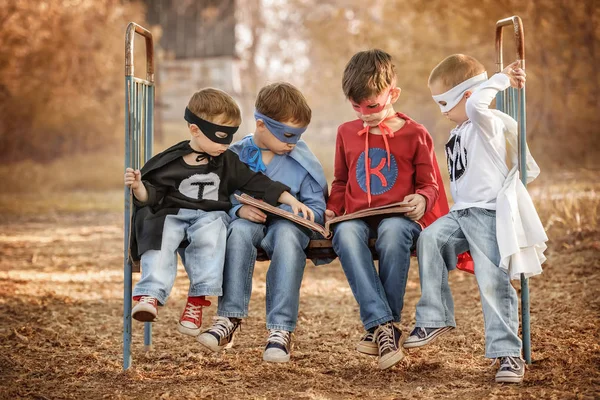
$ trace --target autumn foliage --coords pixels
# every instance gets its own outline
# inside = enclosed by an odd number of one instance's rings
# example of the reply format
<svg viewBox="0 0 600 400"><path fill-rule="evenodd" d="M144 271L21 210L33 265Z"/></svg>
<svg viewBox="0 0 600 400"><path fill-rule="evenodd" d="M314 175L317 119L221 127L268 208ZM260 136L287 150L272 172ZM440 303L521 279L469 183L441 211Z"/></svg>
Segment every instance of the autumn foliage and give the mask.
<svg viewBox="0 0 600 400"><path fill-rule="evenodd" d="M127 23L132 20L143 20L143 8L137 3L114 0L57 0L35 1L3 0L0 4L0 158L3 163L27 159L45 161L76 151L90 151L118 145L122 136L124 53L124 34Z"/></svg>

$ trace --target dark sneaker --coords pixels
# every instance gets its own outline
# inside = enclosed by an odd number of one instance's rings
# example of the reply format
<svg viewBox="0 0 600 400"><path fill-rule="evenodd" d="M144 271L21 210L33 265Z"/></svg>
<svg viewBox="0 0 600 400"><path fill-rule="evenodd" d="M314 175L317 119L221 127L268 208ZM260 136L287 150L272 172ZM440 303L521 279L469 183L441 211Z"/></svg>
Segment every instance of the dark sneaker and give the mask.
<svg viewBox="0 0 600 400"><path fill-rule="evenodd" d="M521 383L523 380L525 372L525 362L519 357L508 356L506 357L500 357L500 365L497 373L494 380L498 383Z"/></svg>
<svg viewBox="0 0 600 400"><path fill-rule="evenodd" d="M206 348L214 352L219 352L225 348L231 348L233 345L233 337L236 330L241 324L241 319L232 319L225 317L218 316L213 319L214 321L212 326L201 334L197 336L197 341Z"/></svg>
<svg viewBox="0 0 600 400"><path fill-rule="evenodd" d="M389 322L378 326L374 334L375 339L378 346L378 352L379 356L378 365L378 369L387 369L395 365L402 360L404 356L400 342L401 336L401 332L398 328L394 326L392 322Z"/></svg>
<svg viewBox="0 0 600 400"><path fill-rule="evenodd" d="M377 356L379 353L378 345L374 338L374 333L367 331L363 336L358 344L356 348L357 351L368 355Z"/></svg>
<svg viewBox="0 0 600 400"><path fill-rule="evenodd" d="M435 339L441 335L455 328L449 326L444 327L436 328L429 328L415 327L409 336L406 340L403 345L404 348L415 348L424 346L430 343Z"/></svg>
<svg viewBox="0 0 600 400"><path fill-rule="evenodd" d="M263 360L269 362L276 362L280 363L289 362L290 358L291 332L280 330L270 330L263 356Z"/></svg>
<svg viewBox="0 0 600 400"><path fill-rule="evenodd" d="M132 310L132 318L142 322L153 322L157 317L157 311L158 301L156 298L149 296L140 296L137 304Z"/></svg>

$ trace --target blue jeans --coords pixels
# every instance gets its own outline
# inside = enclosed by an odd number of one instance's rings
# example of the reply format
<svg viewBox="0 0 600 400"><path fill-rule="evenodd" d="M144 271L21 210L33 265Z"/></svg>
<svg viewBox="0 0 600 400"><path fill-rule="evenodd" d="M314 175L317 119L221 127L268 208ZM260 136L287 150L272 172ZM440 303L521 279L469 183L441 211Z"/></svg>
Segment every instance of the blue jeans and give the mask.
<svg viewBox="0 0 600 400"><path fill-rule="evenodd" d="M518 335L519 320L517 295L506 272L498 267L500 258L496 235L496 220L495 211L478 208L471 208L452 212L440 218L423 231L418 241L418 253L421 288L422 295L416 309L416 327L434 327L455 326L453 301L448 282L448 271L456 267L457 255L469 250L474 261L475 276L479 287L485 325L486 357L493 358L508 356L521 356L521 341Z"/></svg>
<svg viewBox="0 0 600 400"><path fill-rule="evenodd" d="M343 222L334 227L333 247L339 258L343 269L355 298L359 305L361 320L366 330L390 321L400 321L410 262L411 250L420 233L421 229L417 223L404 217L387 217L380 222L376 230L363 220L352 220ZM372 255L368 246L369 239L376 237L375 249L379 257L379 274L375 267Z"/></svg>
<svg viewBox="0 0 600 400"><path fill-rule="evenodd" d="M230 218L225 211L208 211L185 209L180 209L177 215L166 215L163 227L162 241L160 250L150 250L143 253L141 257L141 265L142 279L135 285L133 296L147 295L157 298L160 304L165 304L175 281L177 270L177 251L181 243L186 238L190 243L182 252L183 263L190 281L189 296L222 295L222 287L223 267L225 255L225 244L227 228Z"/></svg>
<svg viewBox="0 0 600 400"><path fill-rule="evenodd" d="M266 277L266 311L267 329L275 329L293 332L297 324L299 306L300 288L306 263L306 256L304 250L309 245L310 237L308 231L285 219L277 219L270 221L266 225L254 223L244 219L235 219L228 228L226 258L224 271L223 294L219 299L217 312L219 316L238 318L248 317L248 309L252 288L252 277L257 254L257 248L262 247L271 260Z"/></svg>

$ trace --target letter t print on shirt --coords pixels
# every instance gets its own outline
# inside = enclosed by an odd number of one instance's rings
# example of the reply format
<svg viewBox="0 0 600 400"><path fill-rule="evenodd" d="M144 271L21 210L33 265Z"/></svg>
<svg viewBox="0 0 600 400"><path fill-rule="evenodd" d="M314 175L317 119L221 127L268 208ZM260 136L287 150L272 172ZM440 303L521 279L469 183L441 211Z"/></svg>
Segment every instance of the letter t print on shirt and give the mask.
<svg viewBox="0 0 600 400"><path fill-rule="evenodd" d="M178 189L180 193L190 198L196 199L211 200L217 201L219 191L220 179L218 175L214 173L210 173L208 174L195 174L181 181Z"/></svg>

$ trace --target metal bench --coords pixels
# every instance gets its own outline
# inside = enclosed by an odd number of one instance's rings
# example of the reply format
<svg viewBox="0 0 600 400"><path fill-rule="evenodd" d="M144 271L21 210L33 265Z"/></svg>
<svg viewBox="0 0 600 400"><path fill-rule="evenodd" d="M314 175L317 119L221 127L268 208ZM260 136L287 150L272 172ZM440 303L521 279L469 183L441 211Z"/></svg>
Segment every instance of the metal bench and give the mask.
<svg viewBox="0 0 600 400"><path fill-rule="evenodd" d="M154 81L153 37L149 31L133 22L127 26L125 48L125 166L138 169L153 155ZM129 248L130 220L132 203L130 190L126 188L124 194L125 211L124 216L125 235L124 240L124 295L123 334L123 369L129 369L131 361L132 320L131 316L132 300L132 272L139 272L139 266L129 262ZM522 182L526 185L526 152L520 150L526 148L526 140L525 89L509 89L498 94L496 102L498 109L507 113L518 121L519 133L519 164ZM523 26L520 17L514 16L496 22L496 47L498 72L503 70L502 51L502 28L513 25L517 52L517 59L521 60L523 69L525 67ZM524 357L527 363L531 363L531 354L528 279L521 276L521 308ZM134 77L134 34L139 34L146 40L146 79ZM337 257L334 251L330 240L312 240L306 250L307 259L332 259ZM147 322L144 325L144 343L147 349L151 346L152 336L152 324ZM269 259L264 250L259 249L257 261L265 261ZM378 259L374 248L375 239L371 239L369 245L374 259Z"/></svg>

